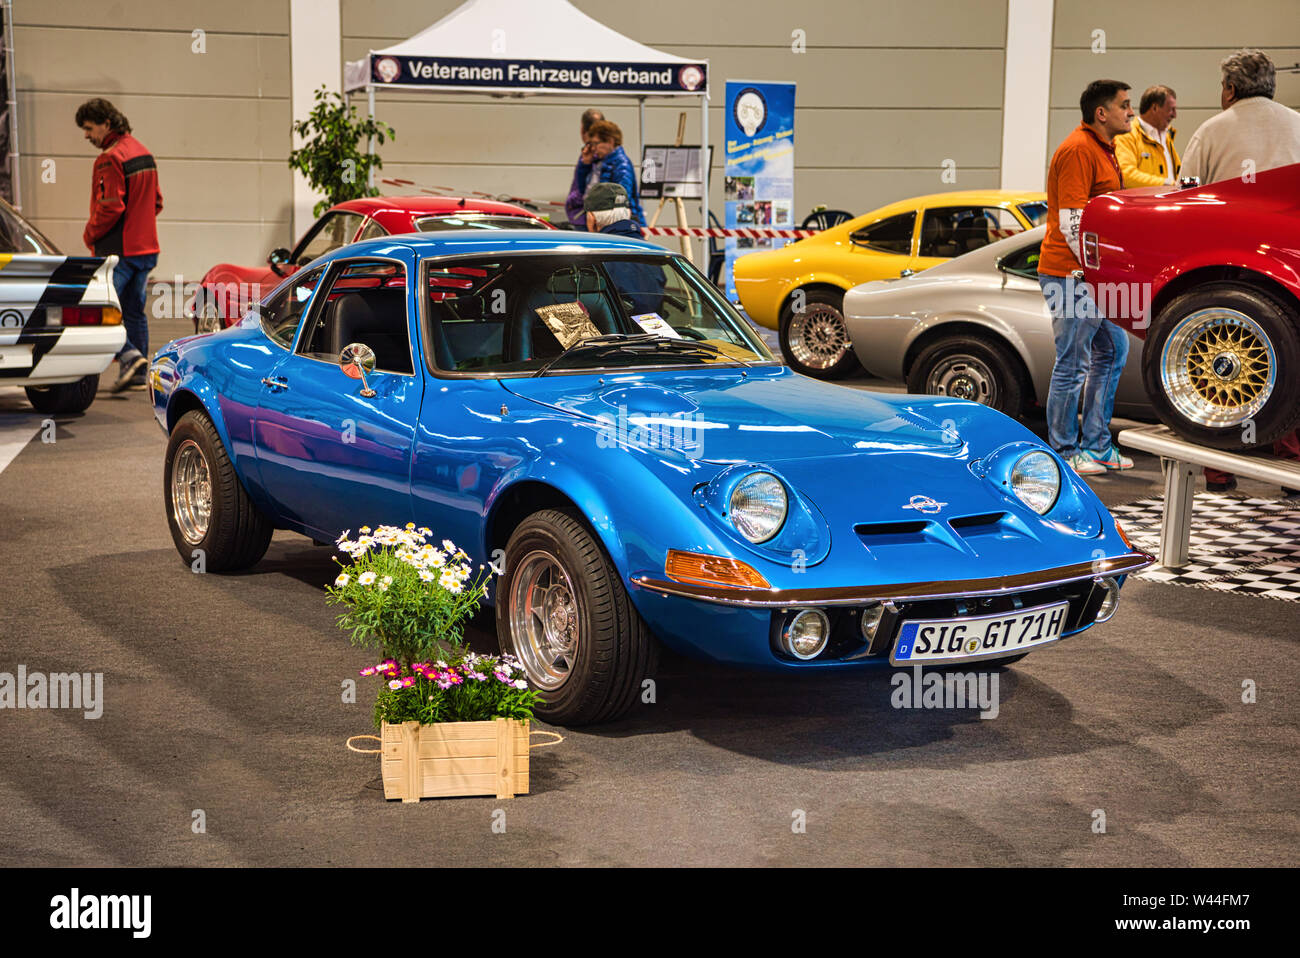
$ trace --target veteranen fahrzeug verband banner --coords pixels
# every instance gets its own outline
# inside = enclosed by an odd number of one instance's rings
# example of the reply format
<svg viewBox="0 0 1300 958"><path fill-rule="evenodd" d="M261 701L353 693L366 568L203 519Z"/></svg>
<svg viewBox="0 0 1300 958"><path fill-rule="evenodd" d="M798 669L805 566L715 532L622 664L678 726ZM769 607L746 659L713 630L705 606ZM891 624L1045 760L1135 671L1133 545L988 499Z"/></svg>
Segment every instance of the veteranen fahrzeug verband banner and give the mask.
<svg viewBox="0 0 1300 958"><path fill-rule="evenodd" d="M794 129L795 83L728 80L726 86L725 165L725 214L727 227L791 228L794 224L793 179L794 169ZM728 237L725 244L724 285L730 300L737 301L732 268L736 257L758 249L771 249L785 245L788 239Z"/></svg>

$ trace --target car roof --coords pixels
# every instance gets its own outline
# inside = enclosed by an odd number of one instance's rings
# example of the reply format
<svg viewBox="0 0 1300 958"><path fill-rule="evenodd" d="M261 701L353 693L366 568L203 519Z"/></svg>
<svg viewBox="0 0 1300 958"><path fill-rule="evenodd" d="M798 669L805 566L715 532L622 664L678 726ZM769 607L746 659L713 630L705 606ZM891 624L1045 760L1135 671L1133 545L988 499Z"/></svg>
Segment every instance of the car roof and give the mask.
<svg viewBox="0 0 1300 958"><path fill-rule="evenodd" d="M876 220L922 208L971 205L1006 206L1030 202L1046 202L1045 192L988 189L945 192L914 197L892 203L856 217L847 222L854 224L852 228L856 229Z"/></svg>
<svg viewBox="0 0 1300 958"><path fill-rule="evenodd" d="M341 247L313 262L312 267L334 259L383 253L398 248L410 249L418 256L489 255L495 253L546 252L567 253L611 253L622 252L676 255L671 251L652 243L620 235L563 230L526 230L451 230L428 233L409 233L365 240Z"/></svg>
<svg viewBox="0 0 1300 958"><path fill-rule="evenodd" d="M464 212L492 213L506 215L522 215L536 218L536 214L520 206L493 200L466 197L421 195L417 196L381 196L352 199L335 204L331 209L349 211L373 217L385 213L398 213L410 215L434 215Z"/></svg>

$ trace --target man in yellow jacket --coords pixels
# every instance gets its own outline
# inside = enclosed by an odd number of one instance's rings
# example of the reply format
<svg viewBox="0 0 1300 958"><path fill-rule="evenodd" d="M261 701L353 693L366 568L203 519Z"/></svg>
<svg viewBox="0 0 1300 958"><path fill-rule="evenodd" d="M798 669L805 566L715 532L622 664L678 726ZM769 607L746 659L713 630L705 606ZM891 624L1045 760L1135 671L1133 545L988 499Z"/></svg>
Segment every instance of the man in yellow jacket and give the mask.
<svg viewBox="0 0 1300 958"><path fill-rule="evenodd" d="M1174 143L1176 131L1170 124L1176 116L1176 93L1169 86L1156 85L1148 88L1142 95L1139 106L1140 115L1134 118L1129 131L1116 137L1114 141L1115 154L1122 172L1124 188L1174 184L1177 180L1180 162Z"/></svg>

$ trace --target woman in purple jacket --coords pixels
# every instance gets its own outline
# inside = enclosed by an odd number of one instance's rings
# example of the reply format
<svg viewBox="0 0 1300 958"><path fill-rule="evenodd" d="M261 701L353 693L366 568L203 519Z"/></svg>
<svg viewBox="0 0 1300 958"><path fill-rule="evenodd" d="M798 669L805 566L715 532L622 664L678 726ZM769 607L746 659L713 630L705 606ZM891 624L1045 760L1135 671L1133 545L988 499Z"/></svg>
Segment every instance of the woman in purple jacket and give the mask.
<svg viewBox="0 0 1300 958"><path fill-rule="evenodd" d="M576 165L572 182L565 204L566 215L571 226L578 230L585 230L586 226L583 202L586 193L590 186L597 182L601 165L596 160L592 144L589 140L589 133L593 124L604 119L603 112L593 108L583 112L581 119L581 137L583 141L583 147Z"/></svg>

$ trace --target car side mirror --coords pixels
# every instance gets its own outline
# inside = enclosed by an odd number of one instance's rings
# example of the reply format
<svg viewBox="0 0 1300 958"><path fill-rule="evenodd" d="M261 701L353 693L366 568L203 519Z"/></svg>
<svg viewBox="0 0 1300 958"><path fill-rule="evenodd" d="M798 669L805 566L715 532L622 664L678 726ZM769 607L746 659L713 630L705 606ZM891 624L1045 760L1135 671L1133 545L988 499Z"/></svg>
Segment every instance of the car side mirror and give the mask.
<svg viewBox="0 0 1300 958"><path fill-rule="evenodd" d="M287 275L280 267L289 262L291 253L288 249L281 247L273 250L269 255L267 261L274 273L278 276L283 276Z"/></svg>
<svg viewBox="0 0 1300 958"><path fill-rule="evenodd" d="M370 398L375 396L375 391L369 387L366 377L367 373L373 373L376 362L375 352L368 345L361 343L351 343L342 350L339 357L339 363L344 374L353 379L360 379L363 387L360 393L362 397Z"/></svg>

